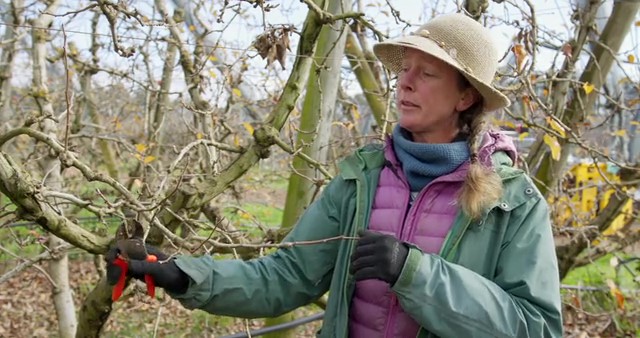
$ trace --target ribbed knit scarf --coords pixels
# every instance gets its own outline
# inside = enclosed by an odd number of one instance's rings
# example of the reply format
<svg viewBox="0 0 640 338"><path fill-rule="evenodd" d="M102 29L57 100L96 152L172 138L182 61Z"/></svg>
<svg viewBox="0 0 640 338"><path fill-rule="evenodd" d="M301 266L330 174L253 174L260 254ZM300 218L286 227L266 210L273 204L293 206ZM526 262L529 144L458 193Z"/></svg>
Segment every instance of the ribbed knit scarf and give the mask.
<svg viewBox="0 0 640 338"><path fill-rule="evenodd" d="M437 144L421 143L413 142L411 133L397 124L393 131L393 135L392 140L395 153L402 166L403 171L408 181L412 192L418 192L423 189L426 185L437 177L451 173L470 157L469 149L466 140L466 135L460 134L450 143Z"/></svg>

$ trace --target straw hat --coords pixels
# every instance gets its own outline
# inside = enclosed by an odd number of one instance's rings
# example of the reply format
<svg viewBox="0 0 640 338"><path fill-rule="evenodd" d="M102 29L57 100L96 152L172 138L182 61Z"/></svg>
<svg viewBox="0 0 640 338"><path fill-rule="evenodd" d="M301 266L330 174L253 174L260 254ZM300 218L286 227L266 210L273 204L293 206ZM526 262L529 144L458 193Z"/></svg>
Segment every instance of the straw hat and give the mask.
<svg viewBox="0 0 640 338"><path fill-rule="evenodd" d="M405 48L413 48L433 56L445 62L459 70L478 91L484 97L484 111L491 111L509 106L511 101L491 85L497 69L499 57L495 43L490 36L490 30L486 28L476 21L461 13L454 13L436 17L420 27L410 35L390 40L374 45L374 52L383 65L396 74L401 70L404 52Z"/></svg>

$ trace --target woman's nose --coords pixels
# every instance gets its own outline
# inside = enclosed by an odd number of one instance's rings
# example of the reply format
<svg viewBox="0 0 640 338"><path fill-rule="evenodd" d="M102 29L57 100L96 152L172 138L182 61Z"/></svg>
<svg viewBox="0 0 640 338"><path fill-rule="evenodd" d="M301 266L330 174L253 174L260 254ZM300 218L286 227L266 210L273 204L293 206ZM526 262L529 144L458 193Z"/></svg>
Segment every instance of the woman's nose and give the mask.
<svg viewBox="0 0 640 338"><path fill-rule="evenodd" d="M398 77L398 85L400 89L409 91L413 91L414 89L414 78L413 71L411 70L406 70L402 72L401 72Z"/></svg>

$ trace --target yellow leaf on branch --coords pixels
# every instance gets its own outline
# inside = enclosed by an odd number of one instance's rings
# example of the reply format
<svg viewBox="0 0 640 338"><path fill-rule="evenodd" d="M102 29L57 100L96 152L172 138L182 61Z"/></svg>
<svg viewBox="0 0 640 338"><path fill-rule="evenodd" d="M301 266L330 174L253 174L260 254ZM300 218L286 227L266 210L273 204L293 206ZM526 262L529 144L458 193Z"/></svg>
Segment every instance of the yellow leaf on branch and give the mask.
<svg viewBox="0 0 640 338"><path fill-rule="evenodd" d="M114 124L114 128L116 131L122 129L122 124L119 118L117 116L113 121L112 123Z"/></svg>
<svg viewBox="0 0 640 338"><path fill-rule="evenodd" d="M361 116L357 106L356 105L352 105L351 107L351 111L355 120L359 120Z"/></svg>
<svg viewBox="0 0 640 338"><path fill-rule="evenodd" d="M234 95L238 97L242 97L242 92L237 88L233 88L232 91Z"/></svg>
<svg viewBox="0 0 640 338"><path fill-rule="evenodd" d="M135 144L135 148L138 153L144 153L146 151L147 147L145 144Z"/></svg>
<svg viewBox="0 0 640 338"><path fill-rule="evenodd" d="M625 84L630 83L632 82L630 78L625 76L626 77L623 77L619 80L616 82L619 84Z"/></svg>
<svg viewBox="0 0 640 338"><path fill-rule="evenodd" d="M154 161L157 158L154 156L145 156L143 162L144 164L148 164Z"/></svg>
<svg viewBox="0 0 640 338"><path fill-rule="evenodd" d="M548 124L549 124L552 129L560 134L562 138L566 138L565 130L556 120L551 117L547 117L546 119Z"/></svg>
<svg viewBox="0 0 640 338"><path fill-rule="evenodd" d="M545 134L543 138L545 144L550 148L552 157L556 161L560 159L561 147L556 137L552 135L546 134Z"/></svg>
<svg viewBox="0 0 640 338"><path fill-rule="evenodd" d="M252 125L248 122L244 122L243 125L245 129L249 132L249 134L253 135L254 131L254 129Z"/></svg>
<svg viewBox="0 0 640 338"><path fill-rule="evenodd" d="M586 94L590 94L595 88L595 86L594 85L589 83L590 82L586 82L583 84L583 88Z"/></svg>
<svg viewBox="0 0 640 338"><path fill-rule="evenodd" d="M622 137L626 136L626 130L622 129L621 129L619 130L618 130L614 132L613 133L614 136Z"/></svg>
<svg viewBox="0 0 640 338"><path fill-rule="evenodd" d="M516 129L516 125L513 122L504 120L505 121L500 121L501 125L508 128L515 129Z"/></svg>

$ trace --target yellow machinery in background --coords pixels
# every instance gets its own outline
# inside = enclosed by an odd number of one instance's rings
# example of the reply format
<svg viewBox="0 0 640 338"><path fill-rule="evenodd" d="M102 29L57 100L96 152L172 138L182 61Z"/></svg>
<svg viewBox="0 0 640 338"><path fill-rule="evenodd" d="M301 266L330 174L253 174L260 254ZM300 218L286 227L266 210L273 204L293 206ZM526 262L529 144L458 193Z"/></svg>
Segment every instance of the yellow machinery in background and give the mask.
<svg viewBox="0 0 640 338"><path fill-rule="evenodd" d="M608 182L615 183L621 182L617 172L605 163L578 163L571 168L563 182L564 195L556 199L552 197L549 202L551 207L554 211L555 224L579 226L590 223L607 204L611 196L615 191ZM622 212L602 234L606 236L613 235L627 223L633 215L633 201L631 198L624 206Z"/></svg>

